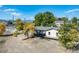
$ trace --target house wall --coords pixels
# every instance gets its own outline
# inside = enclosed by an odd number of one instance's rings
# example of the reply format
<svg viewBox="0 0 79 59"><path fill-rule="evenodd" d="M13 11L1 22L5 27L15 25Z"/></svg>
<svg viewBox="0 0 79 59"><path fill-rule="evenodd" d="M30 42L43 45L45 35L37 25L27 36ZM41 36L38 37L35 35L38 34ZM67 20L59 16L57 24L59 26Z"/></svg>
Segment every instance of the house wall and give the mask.
<svg viewBox="0 0 79 59"><path fill-rule="evenodd" d="M59 32L56 30L48 30L47 32L46 30L46 35L44 35L48 38L58 39L57 33Z"/></svg>
<svg viewBox="0 0 79 59"><path fill-rule="evenodd" d="M6 34L13 34L16 30L17 29L13 26L7 26L6 29L7 30L3 33Z"/></svg>
<svg viewBox="0 0 79 59"><path fill-rule="evenodd" d="M59 27L62 25L60 24L64 24L64 21L55 21L55 24Z"/></svg>
<svg viewBox="0 0 79 59"><path fill-rule="evenodd" d="M61 25L60 23L56 23L56 24L59 28Z"/></svg>

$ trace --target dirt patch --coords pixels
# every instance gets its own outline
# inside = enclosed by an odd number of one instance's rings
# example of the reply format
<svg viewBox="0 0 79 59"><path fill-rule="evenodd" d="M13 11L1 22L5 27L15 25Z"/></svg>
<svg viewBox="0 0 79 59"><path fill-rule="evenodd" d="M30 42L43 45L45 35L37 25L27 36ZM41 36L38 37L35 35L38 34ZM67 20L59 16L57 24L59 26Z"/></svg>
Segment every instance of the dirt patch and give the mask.
<svg viewBox="0 0 79 59"><path fill-rule="evenodd" d="M49 40L37 37L24 40L22 39L26 36L22 35L17 36L19 37L12 37L8 40L7 41L5 45L5 48L7 53L59 53L60 52L61 53L66 52L59 43L58 41L54 40Z"/></svg>
<svg viewBox="0 0 79 59"><path fill-rule="evenodd" d="M6 48L5 50L5 47L4 47L7 40L10 39L8 35L8 37L4 36L0 36L0 53L5 52Z"/></svg>

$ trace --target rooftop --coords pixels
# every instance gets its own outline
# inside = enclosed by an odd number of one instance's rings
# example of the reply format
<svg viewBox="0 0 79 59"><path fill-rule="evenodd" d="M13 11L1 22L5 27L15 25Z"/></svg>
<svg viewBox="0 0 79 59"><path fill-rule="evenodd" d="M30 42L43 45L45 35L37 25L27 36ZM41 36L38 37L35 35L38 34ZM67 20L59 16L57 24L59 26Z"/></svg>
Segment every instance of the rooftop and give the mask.
<svg viewBox="0 0 79 59"><path fill-rule="evenodd" d="M58 28L56 27L45 27L41 26L37 26L36 25L35 30L45 30L43 31L52 30L50 29L58 30Z"/></svg>

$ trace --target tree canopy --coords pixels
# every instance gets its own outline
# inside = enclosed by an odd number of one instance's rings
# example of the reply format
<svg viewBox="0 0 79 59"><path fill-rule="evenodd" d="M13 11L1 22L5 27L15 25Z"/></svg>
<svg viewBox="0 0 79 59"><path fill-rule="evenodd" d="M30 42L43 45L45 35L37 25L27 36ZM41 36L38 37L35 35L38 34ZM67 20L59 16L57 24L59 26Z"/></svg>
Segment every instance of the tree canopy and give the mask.
<svg viewBox="0 0 79 59"><path fill-rule="evenodd" d="M72 23L77 24L78 19L76 18L78 17L74 17L70 20L72 20Z"/></svg>
<svg viewBox="0 0 79 59"><path fill-rule="evenodd" d="M35 36L34 35L34 33L35 27L33 23L25 23L23 27L23 28L24 35L27 35L27 38Z"/></svg>
<svg viewBox="0 0 79 59"><path fill-rule="evenodd" d="M36 26L52 26L54 22L56 19L53 13L47 11L47 12L42 13L38 13L35 17L35 21L34 22Z"/></svg>
<svg viewBox="0 0 79 59"><path fill-rule="evenodd" d="M65 24L61 26L59 32L59 40L62 44L63 46L69 49L71 49L75 47L77 42L79 42L79 35L78 37L79 34L77 28L76 30L76 25L74 24Z"/></svg>
<svg viewBox="0 0 79 59"><path fill-rule="evenodd" d="M62 21L67 22L68 20L68 18L66 17L62 17L61 20L64 20Z"/></svg>
<svg viewBox="0 0 79 59"><path fill-rule="evenodd" d="M15 24L17 30L23 30L23 23L21 19L16 19Z"/></svg>

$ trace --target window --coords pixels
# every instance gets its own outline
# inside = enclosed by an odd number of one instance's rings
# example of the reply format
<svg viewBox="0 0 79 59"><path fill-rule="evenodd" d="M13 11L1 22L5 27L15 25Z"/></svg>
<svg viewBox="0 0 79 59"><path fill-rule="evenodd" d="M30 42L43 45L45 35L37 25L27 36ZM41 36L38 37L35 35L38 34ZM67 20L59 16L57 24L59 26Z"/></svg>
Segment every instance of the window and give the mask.
<svg viewBox="0 0 79 59"><path fill-rule="evenodd" d="M50 32L48 32L48 35L50 35Z"/></svg>
<svg viewBox="0 0 79 59"><path fill-rule="evenodd" d="M58 36L58 33L56 33L56 36Z"/></svg>

